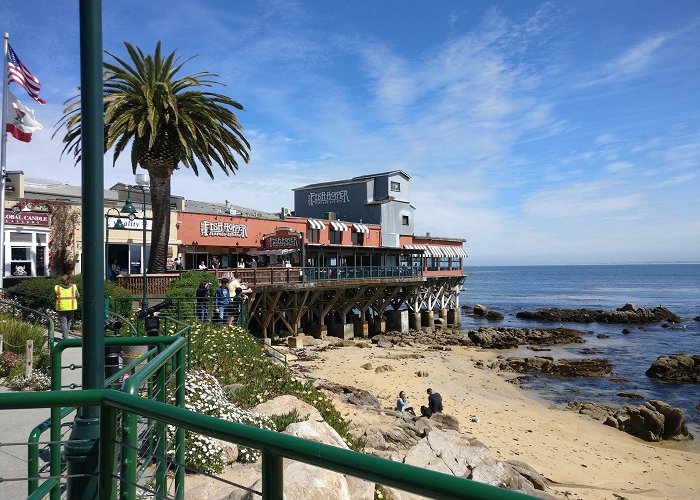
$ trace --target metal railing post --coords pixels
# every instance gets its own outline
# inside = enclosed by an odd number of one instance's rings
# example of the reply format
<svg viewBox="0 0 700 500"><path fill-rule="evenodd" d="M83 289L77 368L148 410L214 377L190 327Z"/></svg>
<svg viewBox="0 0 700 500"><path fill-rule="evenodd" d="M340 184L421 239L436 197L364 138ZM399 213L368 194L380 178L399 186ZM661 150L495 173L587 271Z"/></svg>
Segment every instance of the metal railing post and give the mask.
<svg viewBox="0 0 700 500"><path fill-rule="evenodd" d="M184 500L185 476L185 431L182 427L178 426L176 431L175 440L175 459L176 464L175 478L176 500ZM175 398L177 407L184 408L186 400L186 386L185 365L186 361L184 349L179 349L176 354L176 385Z"/></svg>
<svg viewBox="0 0 700 500"><path fill-rule="evenodd" d="M267 450L262 450L262 500L283 500L283 462L282 457Z"/></svg>
<svg viewBox="0 0 700 500"><path fill-rule="evenodd" d="M98 488L99 498L108 499L115 498L116 492L116 482L114 476L114 471L117 470L115 462L116 456L116 445L115 447L117 424L117 409L110 406L103 405L101 409L100 427L99 462L99 477Z"/></svg>

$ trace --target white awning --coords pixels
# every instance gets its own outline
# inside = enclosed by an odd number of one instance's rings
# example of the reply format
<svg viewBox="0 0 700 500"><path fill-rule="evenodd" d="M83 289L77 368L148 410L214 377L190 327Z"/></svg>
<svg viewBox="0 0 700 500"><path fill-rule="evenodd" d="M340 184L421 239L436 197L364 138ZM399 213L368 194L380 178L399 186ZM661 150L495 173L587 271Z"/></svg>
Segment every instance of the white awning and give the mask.
<svg viewBox="0 0 700 500"><path fill-rule="evenodd" d="M369 226L363 225L365 224L354 223L353 225L357 233L369 233L370 231L368 227Z"/></svg>
<svg viewBox="0 0 700 500"><path fill-rule="evenodd" d="M347 225L342 222L338 221L330 221L330 223L333 229L337 231L348 231L349 229Z"/></svg>
<svg viewBox="0 0 700 500"><path fill-rule="evenodd" d="M322 230L326 227L323 221L312 219L308 219L308 225L313 229L317 229Z"/></svg>
<svg viewBox="0 0 700 500"><path fill-rule="evenodd" d="M432 257L443 257L460 258L458 257L466 258L467 256L462 247L443 245L405 245L403 249L410 250L424 250L425 256Z"/></svg>

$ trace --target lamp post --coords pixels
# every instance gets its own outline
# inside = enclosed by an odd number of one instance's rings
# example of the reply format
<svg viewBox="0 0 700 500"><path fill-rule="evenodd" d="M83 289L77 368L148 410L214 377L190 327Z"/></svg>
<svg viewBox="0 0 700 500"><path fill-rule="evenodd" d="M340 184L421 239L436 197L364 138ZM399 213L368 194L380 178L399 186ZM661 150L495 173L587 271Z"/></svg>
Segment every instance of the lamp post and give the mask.
<svg viewBox="0 0 700 500"><path fill-rule="evenodd" d="M146 242L147 238L146 233L146 226L147 222L146 213L146 189L141 185L131 185L127 191L127 199L125 204L120 213L125 213L130 214L130 218L133 218L138 211L135 207L130 198L131 191L134 189L139 189L142 193L142 217L143 241L141 262L143 274L143 293L141 307L142 311L148 309L148 292L146 258Z"/></svg>
<svg viewBox="0 0 700 500"><path fill-rule="evenodd" d="M105 215L105 220L106 224L105 227L106 234L105 241L105 260L106 264L105 271L105 278L108 279L109 277L110 262L109 255L109 218L112 211L116 212L117 216L116 221L114 225L114 229L124 229L124 225L121 219L120 212L115 208L108 208Z"/></svg>

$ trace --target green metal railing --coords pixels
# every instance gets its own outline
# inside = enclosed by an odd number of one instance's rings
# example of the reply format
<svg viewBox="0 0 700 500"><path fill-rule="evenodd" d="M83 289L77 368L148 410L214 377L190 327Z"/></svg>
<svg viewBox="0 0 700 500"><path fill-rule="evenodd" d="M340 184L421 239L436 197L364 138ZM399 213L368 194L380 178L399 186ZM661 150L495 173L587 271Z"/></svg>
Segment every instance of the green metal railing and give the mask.
<svg viewBox="0 0 700 500"><path fill-rule="evenodd" d="M110 389L96 389L76 391L53 391L37 393L8 393L0 395L0 410L43 407L60 408L64 406L97 406L101 407L99 498L116 498L118 487L121 481L120 497L124 499L136 498L132 487L136 482L134 472L138 457L134 448L127 443L128 452L123 452L120 478L116 477L118 433L120 426L122 435L133 433L132 415L139 415L164 425L175 425L183 437L185 430L262 450L262 498L280 500L283 494L283 457L431 498L446 499L510 499L531 498L523 494L453 476L299 438L195 413L180 407L136 396L130 386L129 391L121 392ZM175 460L174 489L168 494L177 499L184 498L184 470L181 456ZM155 493L158 498L164 498L167 493L162 493L163 477L156 479ZM37 498L52 488L45 486L33 493L32 498ZM159 467L159 474L164 474L164 467Z"/></svg>
<svg viewBox="0 0 700 500"><path fill-rule="evenodd" d="M361 280L367 279L390 278L409 278L422 276L422 269L417 267L401 266L340 266L338 267L307 267L303 268L305 282L324 281Z"/></svg>

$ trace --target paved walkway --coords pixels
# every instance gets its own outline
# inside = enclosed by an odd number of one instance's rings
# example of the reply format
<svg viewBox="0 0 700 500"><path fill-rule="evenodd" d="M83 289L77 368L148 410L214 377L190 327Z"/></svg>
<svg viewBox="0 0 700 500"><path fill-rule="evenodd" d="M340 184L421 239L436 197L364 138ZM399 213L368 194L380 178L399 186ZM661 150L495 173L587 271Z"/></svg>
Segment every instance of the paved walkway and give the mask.
<svg viewBox="0 0 700 500"><path fill-rule="evenodd" d="M35 426L49 418L51 411L47 408L40 409L14 410L0 410L0 479L0 500L15 500L21 498L26 498L28 485L26 480L28 472L27 457L27 441L30 433ZM82 353L81 349L70 349L64 352L63 367L72 364L81 365ZM72 383L80 385L81 381L81 369L71 370L63 369L63 385ZM41 442L49 441L48 431L41 436ZM8 392L7 388L0 386L0 392ZM11 480L19 478L23 479L19 481Z"/></svg>

